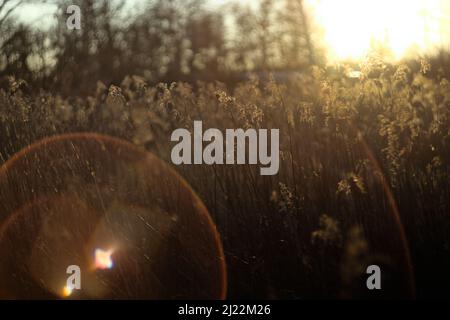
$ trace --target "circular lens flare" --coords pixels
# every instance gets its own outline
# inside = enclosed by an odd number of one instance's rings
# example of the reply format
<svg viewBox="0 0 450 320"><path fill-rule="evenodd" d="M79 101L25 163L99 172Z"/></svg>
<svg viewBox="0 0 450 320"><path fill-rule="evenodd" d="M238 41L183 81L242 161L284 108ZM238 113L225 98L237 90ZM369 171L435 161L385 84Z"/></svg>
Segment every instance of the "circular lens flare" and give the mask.
<svg viewBox="0 0 450 320"><path fill-rule="evenodd" d="M150 154L124 141L95 134L71 134L46 139L22 150L0 168L0 212L5 215L0 216L0 270L1 296L7 298L35 298L106 299L110 298L183 299L223 299L226 292L225 262L220 238L205 207L189 186L169 167ZM68 272L70 266L76 266L81 272ZM81 286L73 286L79 280Z"/></svg>

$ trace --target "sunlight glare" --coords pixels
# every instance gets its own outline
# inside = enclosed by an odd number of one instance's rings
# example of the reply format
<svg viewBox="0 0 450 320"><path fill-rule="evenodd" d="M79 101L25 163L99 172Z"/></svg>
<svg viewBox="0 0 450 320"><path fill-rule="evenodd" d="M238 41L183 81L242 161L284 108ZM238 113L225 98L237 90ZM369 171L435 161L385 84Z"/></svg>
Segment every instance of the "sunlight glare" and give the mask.
<svg viewBox="0 0 450 320"><path fill-rule="evenodd" d="M441 45L447 40L450 33L450 23L448 17L450 6L442 0L339 0L306 0L312 11L313 19L323 30L323 40L329 51L328 55L331 60L354 59L362 59L374 47L381 45L396 59L403 57L411 51L418 52L428 52Z"/></svg>

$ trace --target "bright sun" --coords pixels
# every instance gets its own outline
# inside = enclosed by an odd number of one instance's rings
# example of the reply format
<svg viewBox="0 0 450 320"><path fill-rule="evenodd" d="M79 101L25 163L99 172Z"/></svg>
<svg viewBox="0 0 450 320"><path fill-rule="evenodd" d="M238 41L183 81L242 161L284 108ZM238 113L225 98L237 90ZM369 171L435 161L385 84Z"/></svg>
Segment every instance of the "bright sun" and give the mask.
<svg viewBox="0 0 450 320"><path fill-rule="evenodd" d="M447 45L450 38L450 1L441 0L306 0L312 11L315 22L323 29L322 39L328 47L330 60L355 59L362 59L373 46L381 44L390 51L395 59L401 58L411 51L420 52L429 51L441 45Z"/></svg>

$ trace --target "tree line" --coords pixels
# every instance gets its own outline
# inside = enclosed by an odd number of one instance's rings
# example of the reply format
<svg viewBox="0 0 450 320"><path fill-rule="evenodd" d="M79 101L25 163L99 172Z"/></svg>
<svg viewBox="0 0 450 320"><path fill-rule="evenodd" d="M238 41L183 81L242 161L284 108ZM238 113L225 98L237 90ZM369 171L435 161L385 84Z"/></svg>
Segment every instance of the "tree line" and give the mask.
<svg viewBox="0 0 450 320"><path fill-rule="evenodd" d="M0 0L0 77L11 75L24 80L36 88L41 88L67 95L87 94L93 91L98 80L106 84L118 83L128 74L141 76L151 83L181 81L189 82L218 80L227 83L240 80L249 72L282 71L299 71L312 64L319 63L322 59L318 49L313 47L310 34L308 17L305 11L303 0L262 0L255 6L234 3L220 8L213 8L203 0L155 0L147 2L142 10L136 12L128 9L124 0L58 0L51 3L57 6L56 22L47 28L38 28L42 21L26 24L13 18L13 10L28 2L43 3L47 1L28 1ZM81 30L69 30L66 25L67 16L66 9L71 4L78 5L82 10Z"/></svg>

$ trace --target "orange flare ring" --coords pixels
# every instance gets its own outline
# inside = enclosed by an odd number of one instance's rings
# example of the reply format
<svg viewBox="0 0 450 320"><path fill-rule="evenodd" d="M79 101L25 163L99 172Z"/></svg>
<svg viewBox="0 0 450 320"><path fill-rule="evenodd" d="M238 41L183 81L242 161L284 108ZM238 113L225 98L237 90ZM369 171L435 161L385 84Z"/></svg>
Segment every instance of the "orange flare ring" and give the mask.
<svg viewBox="0 0 450 320"><path fill-rule="evenodd" d="M193 224L203 231L206 238L210 233L213 237L214 257L213 261L217 264L214 268L218 282L213 285L217 289L211 298L216 299L225 299L227 288L227 276L225 260L221 239L214 223L204 205L192 189L182 177L168 165L150 153L126 141L108 136L92 133L75 133L60 135L46 138L23 149L14 155L0 167L0 243L13 220L15 212L30 203L47 194L39 194L40 190L47 191L48 186L42 186L49 181L44 181L36 176L31 177L21 169L28 169L29 173L39 174L43 171L48 174L55 174L59 168L38 161L45 160L64 165L64 153L58 153L58 147L66 148L85 147L100 147L125 161L138 159L143 161L150 174L159 169L170 182L176 181L176 190L186 193L184 200L188 199L192 201L197 220L185 223ZM82 161L75 152L76 159L70 157L71 161ZM173 186L165 186L162 182L159 186L165 190ZM191 241L197 241L194 235L189 235ZM91 153L87 152L85 157L91 157ZM51 181L56 187L58 182ZM82 166L74 169L86 169ZM55 189L55 195L61 192ZM23 184L18 178L23 178ZM80 170L79 174L86 173ZM4 288L0 288L1 294ZM199 241L206 239L202 237ZM81 151L86 152L86 148ZM105 166L110 165L106 162Z"/></svg>

